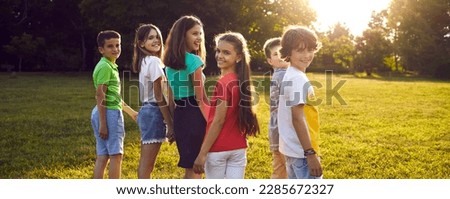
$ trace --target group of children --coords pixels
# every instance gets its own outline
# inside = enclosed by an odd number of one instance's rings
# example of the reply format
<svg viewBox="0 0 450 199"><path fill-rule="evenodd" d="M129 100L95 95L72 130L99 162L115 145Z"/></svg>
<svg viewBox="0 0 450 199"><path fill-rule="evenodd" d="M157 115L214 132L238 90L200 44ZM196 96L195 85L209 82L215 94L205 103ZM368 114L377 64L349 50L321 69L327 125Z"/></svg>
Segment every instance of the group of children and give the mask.
<svg viewBox="0 0 450 199"><path fill-rule="evenodd" d="M245 38L238 32L226 32L215 36L215 58L222 74L216 85L209 101L204 88L205 77L202 71L205 66L206 53L202 22L196 16L183 16L174 23L164 45L160 30L152 24L142 25L136 30L132 68L134 73L139 73L139 94L142 105L138 113L129 107L120 96L120 80L116 62L121 53L121 41L120 34L111 30L100 32L97 37L98 47L102 57L94 69L93 79L96 90L96 105L92 111L91 119L96 141L96 159L93 178L102 178L109 160L109 178L120 178L125 133L122 110L137 122L141 135L141 150L138 171L138 178L150 178L162 143L167 139L176 143L179 154L178 166L185 169L184 178L191 179L200 179L205 172L205 177L212 179L234 178L243 179L247 162L247 137L256 135L260 130L256 115L252 109L252 100L250 76L250 56ZM304 72L312 61L315 53L320 47L315 33L303 27L289 27L280 38L274 38L267 41L264 48L268 63L274 68L270 92L271 105L269 132L270 148L273 153L273 171L272 178L320 178L322 174L318 145L318 113L316 108L308 103L314 96L314 92Z"/></svg>

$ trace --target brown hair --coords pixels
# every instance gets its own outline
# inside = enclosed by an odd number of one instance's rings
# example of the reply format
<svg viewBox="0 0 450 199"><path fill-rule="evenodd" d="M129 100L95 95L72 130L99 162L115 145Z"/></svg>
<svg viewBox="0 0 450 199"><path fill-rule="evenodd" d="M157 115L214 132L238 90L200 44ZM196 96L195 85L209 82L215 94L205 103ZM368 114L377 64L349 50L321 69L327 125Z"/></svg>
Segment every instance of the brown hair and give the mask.
<svg viewBox="0 0 450 199"><path fill-rule="evenodd" d="M113 38L121 38L121 36L117 31L111 30L103 30L105 31L100 31L97 36L97 43L98 47L104 47L105 41L106 40Z"/></svg>
<svg viewBox="0 0 450 199"><path fill-rule="evenodd" d="M290 54L292 50L300 48L303 50L305 49L317 51L321 48L321 44L318 40L317 35L311 30L305 27L299 26L289 26L282 36L281 42L280 57L286 61L290 61Z"/></svg>
<svg viewBox="0 0 450 199"><path fill-rule="evenodd" d="M197 17L193 16L183 16L174 23L170 31L166 40L166 47L164 52L163 61L166 66L178 70L186 68L185 61L185 53L187 52L186 45L186 32L192 28L196 25L199 25L203 27L203 23ZM203 37L199 50L195 52L189 52L199 56L205 64L206 53L205 42Z"/></svg>
<svg viewBox="0 0 450 199"><path fill-rule="evenodd" d="M263 47L265 54L266 58L271 58L271 49L276 46L280 46L281 44L281 37L275 37L277 38L272 38L267 40L264 45Z"/></svg>
<svg viewBox="0 0 450 199"><path fill-rule="evenodd" d="M140 72L142 59L144 59L147 55L151 55L150 54L146 49L141 47L140 44L146 42L149 34L152 29L156 31L160 41L161 47L161 49L157 52L156 57L161 58L163 50L163 41L161 33L159 29L159 28L152 24L143 24L137 28L135 35L133 50L134 51L133 55L132 66L133 72L138 73Z"/></svg>
<svg viewBox="0 0 450 199"><path fill-rule="evenodd" d="M227 32L217 35L215 39L216 46L219 41L224 41L228 42L233 45L237 53L241 55L241 59L236 65L236 72L238 77L240 94L239 111L239 129L247 135L254 136L260 131L258 121L256 115L252 109L252 97L250 75L250 56L246 41L242 34L235 32Z"/></svg>

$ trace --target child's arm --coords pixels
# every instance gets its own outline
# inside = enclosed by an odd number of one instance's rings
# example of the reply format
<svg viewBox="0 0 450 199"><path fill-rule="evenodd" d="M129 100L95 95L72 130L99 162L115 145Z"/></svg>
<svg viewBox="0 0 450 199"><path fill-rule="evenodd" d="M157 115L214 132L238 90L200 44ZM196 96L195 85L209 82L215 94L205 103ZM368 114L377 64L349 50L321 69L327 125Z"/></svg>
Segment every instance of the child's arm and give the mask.
<svg viewBox="0 0 450 199"><path fill-rule="evenodd" d="M106 118L106 97L107 85L105 84L99 84L96 91L96 101L97 107L99 114L99 119L100 123L99 130L100 137L103 139L107 139L108 135L108 132Z"/></svg>
<svg viewBox="0 0 450 199"><path fill-rule="evenodd" d="M295 129L298 138L304 150L311 149L312 149L312 147L305 118L304 113L304 104L298 104L300 105L293 106L291 109L292 113L293 125ZM310 155L306 156L307 161L310 171L311 176L316 176L318 177L322 175L322 168L319 160L316 154L313 155Z"/></svg>
<svg viewBox="0 0 450 199"><path fill-rule="evenodd" d="M168 94L167 98L169 99L167 99L169 106L169 110L172 117L173 117L175 108L175 105L173 93L171 88L166 78L166 83L164 84L167 88L167 96Z"/></svg>
<svg viewBox="0 0 450 199"><path fill-rule="evenodd" d="M227 102L219 99L217 101L216 110L213 121L207 133L205 138L198 156L197 157L194 163L193 169L195 173L204 173L204 165L206 161L206 158L207 154L212 146L216 140L220 132L221 131L226 118L227 106Z"/></svg>
<svg viewBox="0 0 450 199"><path fill-rule="evenodd" d="M164 85L167 86L167 90L169 107L170 114L173 119L175 107L176 106L175 103L173 93L171 88L168 82ZM169 131L167 135L166 135L170 144L174 142L175 142L175 134L173 130L171 134Z"/></svg>
<svg viewBox="0 0 450 199"><path fill-rule="evenodd" d="M210 105L207 97L206 92L204 88L204 84L202 74L202 67L199 67L193 74L193 83L196 99L199 105L201 111L205 119L207 119Z"/></svg>
<svg viewBox="0 0 450 199"><path fill-rule="evenodd" d="M162 77L160 77L153 82L154 94L156 100L160 110L167 125L168 130L167 132L167 136L169 139L169 143L173 142L173 139L170 138L173 137L173 120L169 105L167 103L163 95L162 86Z"/></svg>
<svg viewBox="0 0 450 199"><path fill-rule="evenodd" d="M122 100L123 111L127 113L134 121L137 121L138 112L137 112L134 110L129 106Z"/></svg>

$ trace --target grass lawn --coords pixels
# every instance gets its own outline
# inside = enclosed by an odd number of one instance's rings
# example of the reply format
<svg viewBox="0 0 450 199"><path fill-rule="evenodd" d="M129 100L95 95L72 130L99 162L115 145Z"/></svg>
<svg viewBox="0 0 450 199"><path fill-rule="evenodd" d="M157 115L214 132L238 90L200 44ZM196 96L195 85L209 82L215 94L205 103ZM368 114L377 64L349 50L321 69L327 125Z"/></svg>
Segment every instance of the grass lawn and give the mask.
<svg viewBox="0 0 450 199"><path fill-rule="evenodd" d="M430 79L395 77L360 78L350 75L326 75L322 73L307 74L316 87L316 96L323 102L319 105L321 129L321 146L324 178L339 179L450 179L450 82L439 81ZM95 104L94 89L90 73L21 73L14 78L5 73L0 73L0 178L23 178L27 179L42 178L84 179L91 178L95 159L95 142L90 122L91 110ZM261 126L262 133L256 138L249 138L248 163L246 170L246 179L262 179L269 178L271 171L271 155L268 145L267 125L268 121L268 93L269 77L254 76L255 85L258 95L256 108ZM140 148L138 125L125 115L126 133L122 178L137 178L137 169ZM152 178L170 179L182 177L183 170L177 167L178 154L175 145L163 143ZM137 110L138 102L136 80L125 73L124 78L124 100ZM215 83L211 81L206 84L211 87Z"/></svg>

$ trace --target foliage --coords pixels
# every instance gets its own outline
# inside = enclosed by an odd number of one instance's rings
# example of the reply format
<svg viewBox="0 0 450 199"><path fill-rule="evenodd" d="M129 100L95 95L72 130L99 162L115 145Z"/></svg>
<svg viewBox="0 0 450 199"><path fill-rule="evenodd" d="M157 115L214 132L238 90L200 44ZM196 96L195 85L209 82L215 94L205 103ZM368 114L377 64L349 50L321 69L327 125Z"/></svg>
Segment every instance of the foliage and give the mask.
<svg viewBox="0 0 450 199"><path fill-rule="evenodd" d="M389 9L389 22L388 24L392 31L395 31L395 38L394 45L398 46L398 52L401 58L400 60L407 70L414 70L426 75L435 75L446 69L450 68L450 39L450 27L449 23L450 19L450 2L447 0L393 0Z"/></svg>
<svg viewBox="0 0 450 199"><path fill-rule="evenodd" d="M355 48L353 42L353 37L347 27L341 23L337 23L331 28L333 29L323 34L318 35L321 43L322 43L322 48L319 50L315 59L318 60L313 63L313 66L319 65L319 68L326 70L332 70L336 72L346 72L351 70L353 65L353 61L355 52ZM316 67L314 70L317 71Z"/></svg>
<svg viewBox="0 0 450 199"><path fill-rule="evenodd" d="M18 56L19 60L19 67L18 71L21 72L22 70L22 63L23 59L28 60L36 58L38 58L38 54L39 55L43 53L39 53L38 49L42 48L45 44L45 40L41 37L33 38L33 36L29 34L24 33L20 36L15 36L13 37L8 45L4 45L3 47L6 52L10 54L14 54Z"/></svg>
<svg viewBox="0 0 450 199"><path fill-rule="evenodd" d="M387 12L383 11L379 13L372 13L372 19L369 25L369 29L365 30L362 36L356 38L356 50L357 48L356 64L363 69L369 76L375 68L379 70L377 71L382 71L388 69L385 65L384 61L391 53L391 44L387 37L386 27L384 22L386 13Z"/></svg>
<svg viewBox="0 0 450 199"><path fill-rule="evenodd" d="M39 59L24 58L23 70L28 71L36 70L49 71L81 71L92 70L99 57L96 46L96 35L100 30L111 29L119 31L122 35L122 57L117 61L119 65L128 68L131 62L132 44L135 29L142 23L153 23L160 28L165 39L174 21L183 15L196 15L205 23L205 37L207 49L207 67L204 73L211 74L219 73L214 58L214 36L225 31L241 32L248 41L252 60L252 69L263 73L271 68L265 62L262 50L263 43L269 38L280 36L286 26L294 24L311 27L316 20L316 14L309 4L309 0L229 0L225 1L195 0L153 0L149 1L139 0L127 1L115 0L3 0L0 6L0 25L3 29L3 37L0 37L0 55L2 59L0 64L12 65L20 67L23 53L3 47L11 44L13 38L27 34L35 38L45 38L45 44L31 56ZM389 8L373 16L365 35L354 38L343 24L337 23L330 31L318 33L323 44L322 50L318 52L311 69L316 71L331 70L338 72L353 72L363 66L368 70L396 70L402 72L417 71L421 74L450 78L450 27L448 23L450 19L450 2L446 0L393 0ZM382 60L392 56L395 67L385 67ZM71 60L63 64L58 64L65 59Z"/></svg>
<svg viewBox="0 0 450 199"><path fill-rule="evenodd" d="M161 30L164 37L166 36L174 21L184 15L195 15L199 17L205 25L205 38L208 52L206 73L217 73L218 69L215 65L214 55L213 51L214 45L213 40L214 36L225 31L234 31L242 33L248 41L252 57L258 59L253 62L253 69L264 68L260 65L265 62L263 56L262 47L266 39L273 37L280 36L284 27L290 24L297 24L310 25L315 19L315 13L311 9L307 0L247 0L243 1L239 0L220 1L222 2L202 0L204 1L193 0L181 1L176 0L158 1L147 3L143 1L131 1L131 2L116 0L111 3L111 1L83 0L80 5L81 12L88 22L89 26L97 31L104 29L115 29L123 34L123 38L122 42L124 47L120 63L129 63L131 58L131 48L127 48L131 43L134 36L134 29L141 23L152 23L158 26ZM128 23L117 23L117 21L127 21ZM133 13L128 11L133 9Z"/></svg>

